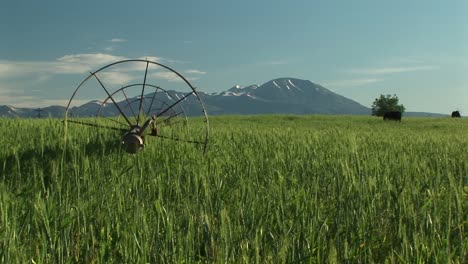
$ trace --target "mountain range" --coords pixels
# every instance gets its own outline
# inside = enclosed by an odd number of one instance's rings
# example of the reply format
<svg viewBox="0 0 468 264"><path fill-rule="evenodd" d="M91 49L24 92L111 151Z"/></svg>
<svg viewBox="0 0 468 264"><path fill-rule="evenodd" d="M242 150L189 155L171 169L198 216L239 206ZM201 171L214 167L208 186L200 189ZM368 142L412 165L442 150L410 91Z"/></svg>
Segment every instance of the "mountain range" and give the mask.
<svg viewBox="0 0 468 264"><path fill-rule="evenodd" d="M295 78L278 78L260 85L243 86L237 85L223 92L209 94L202 92L198 92L209 115L216 115L237 114L241 115L254 114L327 114L360 115L370 115L370 109L354 101L329 90L308 80L303 80ZM4 105L0 109L0 116L7 117L64 117L66 108L62 106L53 106L41 108L20 108ZM83 116L93 116L101 105L99 101L91 101L80 106L71 108L72 115ZM106 104L101 110L102 115L109 116L115 116L119 114L117 108L112 104ZM447 116L440 114L411 112L404 114L410 116ZM188 115L197 115L201 112L199 107L189 107L185 109ZM185 94L175 91L168 91L176 97L181 98ZM122 105L127 103L122 101L116 104ZM144 95L149 98L155 93ZM164 98L160 95L155 98ZM132 100L136 103L140 100Z"/></svg>

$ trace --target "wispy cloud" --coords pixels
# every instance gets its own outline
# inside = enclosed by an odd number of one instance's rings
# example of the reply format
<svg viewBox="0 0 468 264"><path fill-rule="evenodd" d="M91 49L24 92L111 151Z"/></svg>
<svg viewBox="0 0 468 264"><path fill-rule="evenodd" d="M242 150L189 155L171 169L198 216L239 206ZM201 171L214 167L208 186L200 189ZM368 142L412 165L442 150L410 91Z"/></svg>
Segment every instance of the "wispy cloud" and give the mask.
<svg viewBox="0 0 468 264"><path fill-rule="evenodd" d="M400 57L402 56L390 56L392 57L387 57L382 61L380 62L385 63L388 65L424 65L428 63L426 59L416 57L408 56Z"/></svg>
<svg viewBox="0 0 468 264"><path fill-rule="evenodd" d="M16 61L0 60L0 78L16 78L20 76L34 75L41 76L47 76L61 74L81 74L88 73L110 63L128 59L128 58L121 56L116 56L111 54L99 53L90 53L86 54L76 54L66 55L51 61ZM125 72L145 70L145 65L141 63L129 64L115 71ZM138 59L160 62L171 62L172 60L165 59L155 56L145 56Z"/></svg>
<svg viewBox="0 0 468 264"><path fill-rule="evenodd" d="M323 83L321 84L327 87L353 87L365 85L379 82L384 81L384 79L374 78L360 78L358 79L335 80L321 82Z"/></svg>
<svg viewBox="0 0 468 264"><path fill-rule="evenodd" d="M32 108L39 107L45 107L58 105L59 106L67 106L70 99L47 99L39 98L34 96L22 95L24 96L6 97L2 96L0 99L0 105L8 105L16 107ZM74 99L71 106L78 106L86 103L94 99L87 99L83 100L83 99L77 100L79 99Z"/></svg>
<svg viewBox="0 0 468 264"><path fill-rule="evenodd" d="M66 55L53 61L8 61L0 60L0 78L16 77L21 76L34 74L38 75L42 75L46 74L50 75L59 74L82 74L90 71L98 66L104 65L115 61L124 59L124 57L116 56L108 54L97 53L95 54L82 54Z"/></svg>
<svg viewBox="0 0 468 264"><path fill-rule="evenodd" d="M129 81L134 80L138 77L132 74L123 72L110 71L108 72L103 72L99 73L99 77L104 83L114 85L129 83Z"/></svg>
<svg viewBox="0 0 468 264"><path fill-rule="evenodd" d="M119 42L126 42L127 40L123 38L113 38L108 41L116 43Z"/></svg>
<svg viewBox="0 0 468 264"><path fill-rule="evenodd" d="M179 76L172 72L164 71L166 72L156 72L151 74L150 77L157 79L160 79L165 80L171 82L181 82L184 80L179 77ZM197 80L200 78L196 77L186 77L184 78L190 81Z"/></svg>
<svg viewBox="0 0 468 264"><path fill-rule="evenodd" d="M291 63L291 61L286 59L282 60L275 60L260 62L256 65L261 66L273 66L286 65Z"/></svg>
<svg viewBox="0 0 468 264"><path fill-rule="evenodd" d="M41 107L37 104L36 103L37 99L33 96L23 95L17 95L19 96L1 94L0 99L0 105L9 105L17 107Z"/></svg>
<svg viewBox="0 0 468 264"><path fill-rule="evenodd" d="M190 74L203 74L201 75L208 73L206 72L194 69L188 69L190 70L186 70L185 73Z"/></svg>
<svg viewBox="0 0 468 264"><path fill-rule="evenodd" d="M187 64L191 63L191 61L187 61L179 60L169 59L165 58L164 61L165 62L171 64Z"/></svg>
<svg viewBox="0 0 468 264"><path fill-rule="evenodd" d="M394 67L372 68L367 68L355 69L347 70L346 72L354 74L376 75L383 74L403 73L405 72L424 71L438 69L439 67L440 66L430 65L419 65L421 66L416 66Z"/></svg>
<svg viewBox="0 0 468 264"><path fill-rule="evenodd" d="M58 62L72 63L76 63L85 65L89 65L104 64L114 62L114 61L126 59L125 57L112 55L112 54L95 53L91 53L89 54L78 54L66 55L57 59Z"/></svg>
<svg viewBox="0 0 468 264"><path fill-rule="evenodd" d="M54 86L52 82L55 78L61 75L71 75L75 74L86 75L108 64L123 60L127 60L130 58L104 53L87 53L83 54L72 54L66 55L51 61L20 61L0 60L0 104L7 104L21 106L32 106L36 107L53 103L49 100L57 100L56 102L68 103L67 99L41 99L41 97L45 97L50 95L49 88ZM134 81L138 82L143 79L143 75L146 69L146 63L135 62L121 64L108 68L98 73L98 77L106 85L124 85ZM183 81L179 76L163 68L150 63L148 70L148 81L150 77L171 82L178 82ZM192 81L197 79L206 72L194 68L185 70L181 69L179 72L183 73L186 79ZM136 59L153 61L167 65L175 62L180 63L179 61L175 61L155 56L143 56ZM44 92L44 94L37 93L38 88ZM54 96L60 96L55 93Z"/></svg>
<svg viewBox="0 0 468 264"><path fill-rule="evenodd" d="M0 105L9 105L17 107L28 107L26 108L43 107L57 105L66 106L70 100L68 98L60 99L54 99L39 97L36 95L42 94L44 96L43 90L34 89L27 91L24 89L7 85L8 84L0 83ZM86 100L73 100L74 105L80 105L90 101L91 99ZM26 94L33 91L34 95Z"/></svg>
<svg viewBox="0 0 468 264"><path fill-rule="evenodd" d="M6 96L15 96L23 94L23 90L18 89L15 87L11 87L5 84L0 84L0 100L1 100Z"/></svg>

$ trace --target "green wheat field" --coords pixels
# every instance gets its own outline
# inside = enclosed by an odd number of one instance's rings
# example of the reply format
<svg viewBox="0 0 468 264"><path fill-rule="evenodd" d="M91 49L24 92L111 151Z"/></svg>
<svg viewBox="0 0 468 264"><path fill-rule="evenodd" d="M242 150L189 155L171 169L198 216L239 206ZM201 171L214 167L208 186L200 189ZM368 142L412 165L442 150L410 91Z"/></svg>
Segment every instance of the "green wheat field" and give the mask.
<svg viewBox="0 0 468 264"><path fill-rule="evenodd" d="M403 118L402 122L384 122L379 118L367 116L323 116L265 115L261 116L230 116L210 117L210 139L206 154L196 145L148 137L145 149L136 155L127 154L120 147L120 135L112 131L71 124L66 127L60 119L0 119L0 263L468 263L468 119L434 118Z"/></svg>

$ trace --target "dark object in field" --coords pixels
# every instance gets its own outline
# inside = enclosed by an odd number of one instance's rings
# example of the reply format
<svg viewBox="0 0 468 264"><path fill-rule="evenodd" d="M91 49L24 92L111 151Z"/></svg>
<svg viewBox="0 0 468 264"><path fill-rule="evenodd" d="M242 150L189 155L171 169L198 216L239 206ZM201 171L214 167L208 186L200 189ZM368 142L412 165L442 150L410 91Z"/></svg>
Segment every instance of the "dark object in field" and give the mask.
<svg viewBox="0 0 468 264"><path fill-rule="evenodd" d="M458 111L454 111L451 113L451 117L454 118L460 118L461 116L460 112Z"/></svg>
<svg viewBox="0 0 468 264"><path fill-rule="evenodd" d="M401 122L402 113L398 111L392 111L390 112L386 112L383 117L384 120L388 120L399 121Z"/></svg>
<svg viewBox="0 0 468 264"><path fill-rule="evenodd" d="M153 120L155 121L151 123L151 135L154 136L158 136L159 132L158 133L158 129L156 125L156 120L157 116L155 115L153 115Z"/></svg>

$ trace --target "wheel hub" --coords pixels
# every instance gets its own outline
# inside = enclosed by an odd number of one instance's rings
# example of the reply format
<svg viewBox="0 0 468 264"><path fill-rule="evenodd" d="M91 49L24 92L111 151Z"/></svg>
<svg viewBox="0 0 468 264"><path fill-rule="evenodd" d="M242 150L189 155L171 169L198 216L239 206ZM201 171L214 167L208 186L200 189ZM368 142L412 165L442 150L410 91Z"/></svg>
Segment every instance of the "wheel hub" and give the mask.
<svg viewBox="0 0 468 264"><path fill-rule="evenodd" d="M144 147L144 142L143 137L139 135L140 133L141 128L139 126L135 126L123 137L122 142L124 149L129 153L134 154Z"/></svg>

